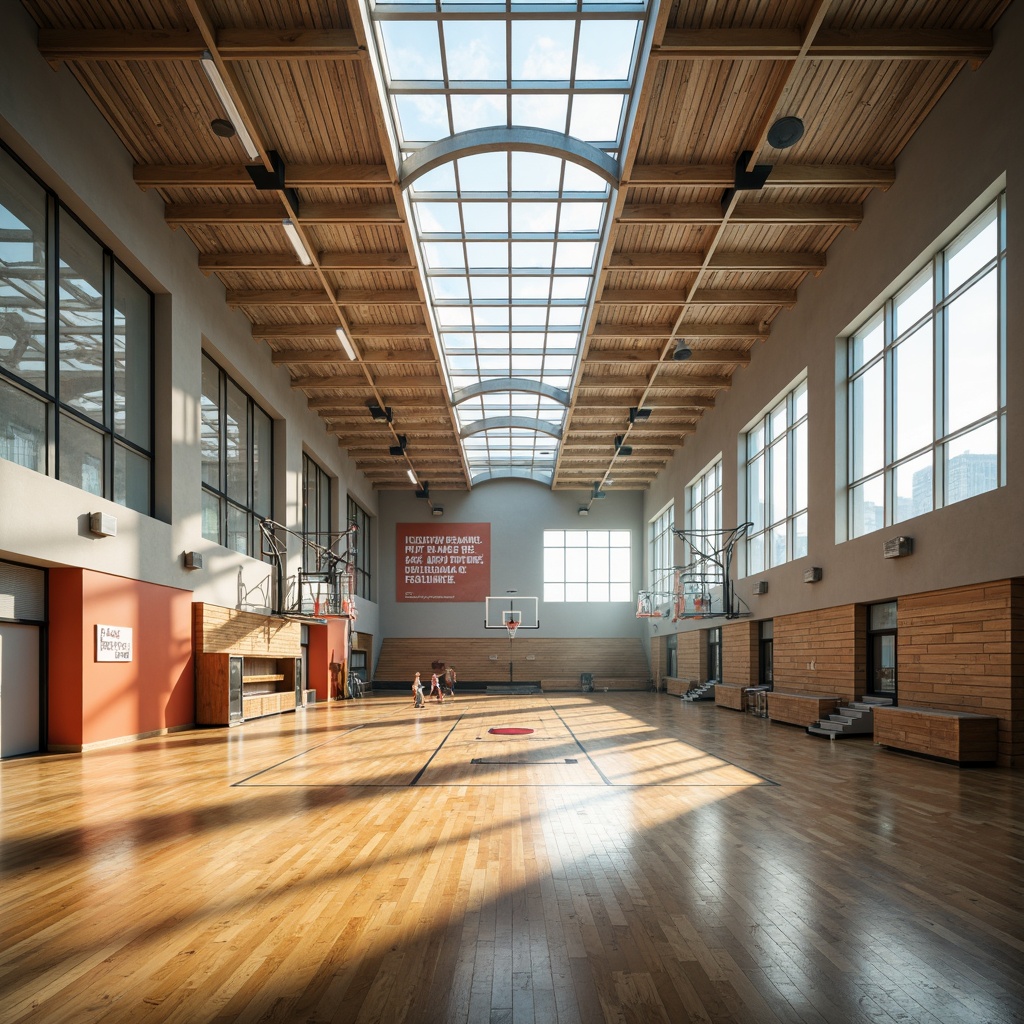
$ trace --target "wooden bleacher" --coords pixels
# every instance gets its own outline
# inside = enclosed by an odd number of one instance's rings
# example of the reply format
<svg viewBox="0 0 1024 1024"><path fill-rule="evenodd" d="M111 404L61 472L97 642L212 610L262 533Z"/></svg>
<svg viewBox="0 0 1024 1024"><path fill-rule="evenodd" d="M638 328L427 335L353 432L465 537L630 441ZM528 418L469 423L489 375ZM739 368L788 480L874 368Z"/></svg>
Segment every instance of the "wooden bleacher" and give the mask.
<svg viewBox="0 0 1024 1024"><path fill-rule="evenodd" d="M521 630L512 642L513 686L537 684L545 691L581 690L580 673L593 674L595 691L647 690L650 679L650 668L640 639L635 637L563 638L538 637ZM409 689L414 671L420 671L422 680L429 682L432 661L442 661L455 667L457 674L457 689L476 690L509 685L510 642L504 632L494 631L494 636L485 638L385 638L373 675L374 689Z"/></svg>

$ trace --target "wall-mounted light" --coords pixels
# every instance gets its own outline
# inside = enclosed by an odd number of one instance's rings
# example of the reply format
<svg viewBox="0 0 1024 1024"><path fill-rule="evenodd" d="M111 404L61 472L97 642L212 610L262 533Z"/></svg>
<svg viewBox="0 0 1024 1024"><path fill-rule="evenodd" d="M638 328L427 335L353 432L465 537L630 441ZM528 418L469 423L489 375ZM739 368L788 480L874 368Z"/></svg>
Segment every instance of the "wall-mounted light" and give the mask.
<svg viewBox="0 0 1024 1024"><path fill-rule="evenodd" d="M762 595L768 593L768 582L764 580L754 581L752 588L752 593L756 595Z"/></svg>
<svg viewBox="0 0 1024 1024"><path fill-rule="evenodd" d="M813 567L804 572L803 579L804 583L812 583L819 582L822 578L822 567Z"/></svg>
<svg viewBox="0 0 1024 1024"><path fill-rule="evenodd" d="M199 570L203 569L204 565L203 557L202 553L193 551L185 551L183 554L183 568L190 570Z"/></svg>
<svg viewBox="0 0 1024 1024"><path fill-rule="evenodd" d="M578 509L578 516L584 517L589 515L589 508L586 506L580 506Z"/></svg>
<svg viewBox="0 0 1024 1024"><path fill-rule="evenodd" d="M308 266L312 264L312 258L309 253L295 224L291 218L284 218L281 223L285 233L293 247L299 260L303 265Z"/></svg>
<svg viewBox="0 0 1024 1024"><path fill-rule="evenodd" d="M444 510L443 506L436 505L431 509L431 514L436 517L440 517L444 515Z"/></svg>
<svg viewBox="0 0 1024 1024"><path fill-rule="evenodd" d="M906 536L900 536L884 541L883 546L883 558L898 558L908 556L913 553L913 538Z"/></svg>
<svg viewBox="0 0 1024 1024"><path fill-rule="evenodd" d="M201 59L201 65L216 93L248 156L252 159L256 159L259 155L259 151L248 131L233 100L214 59L209 50L204 50Z"/></svg>
<svg viewBox="0 0 1024 1024"><path fill-rule="evenodd" d="M92 534L103 537L112 537L117 535L117 520L115 516L105 513L97 512L91 514L89 518L89 527Z"/></svg>

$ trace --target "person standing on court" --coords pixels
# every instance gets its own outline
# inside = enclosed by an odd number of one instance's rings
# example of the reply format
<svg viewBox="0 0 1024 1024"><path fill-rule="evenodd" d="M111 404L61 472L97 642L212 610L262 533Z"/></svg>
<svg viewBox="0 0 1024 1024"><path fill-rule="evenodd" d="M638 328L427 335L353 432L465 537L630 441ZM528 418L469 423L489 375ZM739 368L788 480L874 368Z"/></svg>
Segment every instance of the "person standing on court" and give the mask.
<svg viewBox="0 0 1024 1024"><path fill-rule="evenodd" d="M416 671L412 685L412 690L414 697L414 707L421 708L424 706L423 699L423 690L420 677L420 672Z"/></svg>
<svg viewBox="0 0 1024 1024"><path fill-rule="evenodd" d="M454 666L448 666L446 673L446 683L449 696L453 698L456 681L456 674Z"/></svg>
<svg viewBox="0 0 1024 1024"><path fill-rule="evenodd" d="M432 673L431 682L431 687L429 696L433 697L436 691L438 703L443 703L443 695L437 671L436 670Z"/></svg>

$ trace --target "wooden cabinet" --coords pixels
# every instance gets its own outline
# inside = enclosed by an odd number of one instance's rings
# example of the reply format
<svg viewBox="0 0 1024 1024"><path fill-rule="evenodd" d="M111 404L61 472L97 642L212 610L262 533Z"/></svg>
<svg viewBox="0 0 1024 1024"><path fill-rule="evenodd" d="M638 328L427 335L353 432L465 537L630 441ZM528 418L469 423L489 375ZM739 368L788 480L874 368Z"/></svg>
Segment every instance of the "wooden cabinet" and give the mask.
<svg viewBox="0 0 1024 1024"><path fill-rule="evenodd" d="M959 764L996 762L997 757L998 735L998 719L992 716L930 708L912 707L878 707L873 710L875 743L889 748L913 752Z"/></svg>
<svg viewBox="0 0 1024 1024"><path fill-rule="evenodd" d="M193 607L193 643L195 655L196 701L196 723L203 725L233 725L249 719L294 710L304 704L301 674L301 633L298 623L257 614L197 603Z"/></svg>

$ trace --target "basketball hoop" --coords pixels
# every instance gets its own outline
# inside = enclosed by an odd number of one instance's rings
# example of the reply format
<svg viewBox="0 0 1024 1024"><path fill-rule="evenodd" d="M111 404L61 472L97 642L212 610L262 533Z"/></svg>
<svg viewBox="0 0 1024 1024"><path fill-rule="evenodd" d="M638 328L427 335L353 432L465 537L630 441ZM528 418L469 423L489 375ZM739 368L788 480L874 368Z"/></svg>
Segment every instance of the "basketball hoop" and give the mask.
<svg viewBox="0 0 1024 1024"><path fill-rule="evenodd" d="M512 619L508 619L505 623L510 641L514 639L519 625L519 621Z"/></svg>

